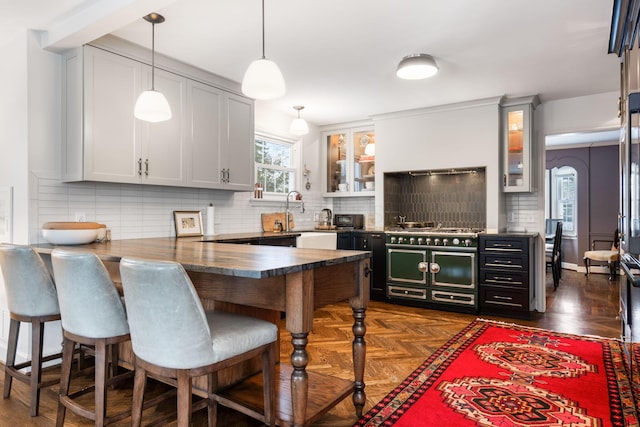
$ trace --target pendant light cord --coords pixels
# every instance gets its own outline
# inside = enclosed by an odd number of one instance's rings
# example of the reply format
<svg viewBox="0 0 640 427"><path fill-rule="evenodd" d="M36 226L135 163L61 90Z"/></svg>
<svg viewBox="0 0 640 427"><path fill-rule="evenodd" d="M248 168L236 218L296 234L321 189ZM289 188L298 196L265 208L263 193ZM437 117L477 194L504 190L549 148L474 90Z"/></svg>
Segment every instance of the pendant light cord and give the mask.
<svg viewBox="0 0 640 427"><path fill-rule="evenodd" d="M155 89L155 71L154 73L155 65L155 23L152 22L152 85L151 90L154 91Z"/></svg>
<svg viewBox="0 0 640 427"><path fill-rule="evenodd" d="M262 0L262 59L266 59L265 54L265 13L264 0Z"/></svg>

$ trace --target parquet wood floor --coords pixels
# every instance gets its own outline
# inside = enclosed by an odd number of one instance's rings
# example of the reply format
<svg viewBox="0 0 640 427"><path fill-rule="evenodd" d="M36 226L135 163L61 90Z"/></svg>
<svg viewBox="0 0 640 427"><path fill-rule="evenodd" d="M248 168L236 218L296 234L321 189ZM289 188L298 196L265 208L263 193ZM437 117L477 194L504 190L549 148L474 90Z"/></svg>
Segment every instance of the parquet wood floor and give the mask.
<svg viewBox="0 0 640 427"><path fill-rule="evenodd" d="M544 328L561 332L617 337L620 333L618 314L618 281L609 282L605 274L593 274L588 277L576 272L564 270L559 288L554 292L550 273L547 278L547 313L535 314L531 320L522 320L489 316L462 314L406 307L371 301L366 320L367 363L365 374L367 400L365 411L380 400L437 349L476 317L481 317ZM346 303L329 306L317 311L313 331L309 338L309 361L308 369L352 380L351 356L352 322L350 309ZM55 426L57 386L43 390L39 417L31 418L28 414L27 386L14 381L11 399L0 400L0 426ZM351 426L356 420L351 399L347 398L319 420L315 425L327 427ZM220 410L218 425L239 427L261 425L256 422L227 410ZM110 391L109 405L115 411L130 404L131 389L125 386L121 389ZM66 426L91 426L91 422L79 418L68 412ZM285 331L281 348L281 358L287 360L292 349ZM206 426L204 414L196 414L193 421L196 426ZM144 419L152 418L158 415L149 410ZM164 412L171 410L170 404L157 410ZM0 388L4 379L0 373ZM117 425L129 425L127 420Z"/></svg>

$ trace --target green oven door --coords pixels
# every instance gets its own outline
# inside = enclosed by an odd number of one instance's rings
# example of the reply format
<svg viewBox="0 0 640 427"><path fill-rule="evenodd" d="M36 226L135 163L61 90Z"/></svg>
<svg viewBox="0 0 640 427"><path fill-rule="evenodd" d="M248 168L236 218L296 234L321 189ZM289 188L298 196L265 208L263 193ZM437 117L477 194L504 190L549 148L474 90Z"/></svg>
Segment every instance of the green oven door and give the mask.
<svg viewBox="0 0 640 427"><path fill-rule="evenodd" d="M434 286L444 286L468 289L474 288L476 283L476 266L475 253L447 251L431 251L431 258L430 271L432 276L431 283Z"/></svg>
<svg viewBox="0 0 640 427"><path fill-rule="evenodd" d="M419 249L387 248L387 279L394 282L418 284L426 285L427 281L427 251L423 249Z"/></svg>

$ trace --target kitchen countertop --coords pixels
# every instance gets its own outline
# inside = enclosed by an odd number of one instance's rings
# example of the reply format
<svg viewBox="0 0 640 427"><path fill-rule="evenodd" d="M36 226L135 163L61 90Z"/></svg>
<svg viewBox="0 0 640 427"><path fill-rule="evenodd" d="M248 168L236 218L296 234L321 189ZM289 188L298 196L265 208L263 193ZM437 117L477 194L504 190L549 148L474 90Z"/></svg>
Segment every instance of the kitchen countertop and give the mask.
<svg viewBox="0 0 640 427"><path fill-rule="evenodd" d="M256 238L273 238L299 235L301 232L278 233L267 232L263 233L245 233L222 235L173 238L150 238L115 240L108 242L74 246L60 246L72 250L86 250L96 253L102 260L118 262L122 257L137 257L150 259L176 261L182 264L187 271L217 274L250 278L263 278L276 276L369 258L371 254L365 251L310 249L274 246L242 245L227 243L215 243L220 240ZM44 254L50 253L56 246L48 244L33 245L37 251Z"/></svg>

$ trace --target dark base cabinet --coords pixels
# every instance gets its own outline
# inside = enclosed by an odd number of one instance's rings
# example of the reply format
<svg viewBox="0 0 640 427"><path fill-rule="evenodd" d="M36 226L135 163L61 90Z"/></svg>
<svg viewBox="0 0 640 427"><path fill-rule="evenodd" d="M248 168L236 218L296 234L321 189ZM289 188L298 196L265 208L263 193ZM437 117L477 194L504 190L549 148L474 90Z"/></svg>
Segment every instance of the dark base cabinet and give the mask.
<svg viewBox="0 0 640 427"><path fill-rule="evenodd" d="M337 249L372 251L372 256L370 262L371 273L370 299L377 301L387 301L386 292L386 258L385 237L384 233L361 231L356 230L349 232L338 232L337 241Z"/></svg>
<svg viewBox="0 0 640 427"><path fill-rule="evenodd" d="M479 311L484 314L490 314L509 317L530 318L531 314L531 303L534 297L535 282L533 274L535 270L534 260L536 235L519 233L515 234L479 234Z"/></svg>

